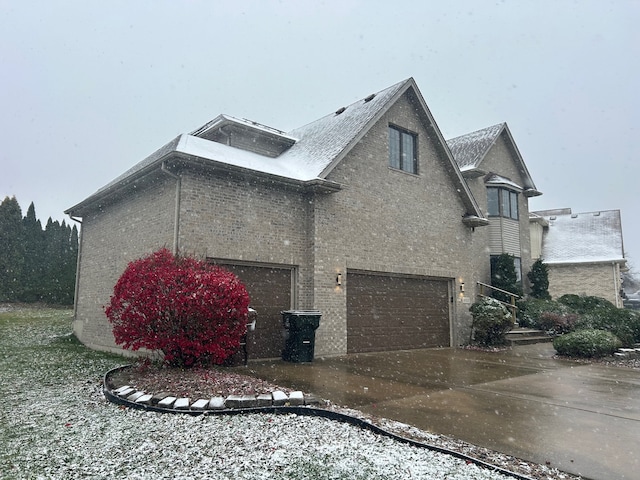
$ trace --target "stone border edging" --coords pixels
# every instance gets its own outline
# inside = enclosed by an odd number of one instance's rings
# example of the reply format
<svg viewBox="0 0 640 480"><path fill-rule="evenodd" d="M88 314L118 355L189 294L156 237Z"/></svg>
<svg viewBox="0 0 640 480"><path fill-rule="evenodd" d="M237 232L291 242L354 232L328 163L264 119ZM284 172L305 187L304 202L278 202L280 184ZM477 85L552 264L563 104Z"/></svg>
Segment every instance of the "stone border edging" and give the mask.
<svg viewBox="0 0 640 480"><path fill-rule="evenodd" d="M141 394L138 398L130 400L132 394L125 395L116 393L108 387L108 378L111 373L129 367L126 365L109 370L103 377L103 392L107 400L115 404L158 413L185 414L194 416L201 415L229 415L259 413L286 414L292 414L324 418L349 424L418 448L422 448L452 456L486 469L494 471L519 480L535 480L530 477L519 474L485 462L479 459L455 451L403 437L386 430L367 421L353 416L312 406L304 403L305 396L300 392L291 392L296 393L294 403L302 394L303 402L295 405L285 404L277 405L274 400L271 405L241 406L230 408L206 409L193 406L197 401L193 405L168 407L158 406L151 403L135 401L147 395L152 399L152 395L137 391L132 395ZM315 397L309 396L315 405L319 403ZM256 398L256 396L246 396ZM233 395L226 398L234 397Z"/></svg>
<svg viewBox="0 0 640 480"><path fill-rule="evenodd" d="M114 373L128 368L132 365L124 365L110 370L104 375L103 384L103 390L108 399L114 403L126 405L151 411L189 413L197 414L218 412L225 413L230 410L244 410L252 408L279 406L299 406L320 404L320 400L312 395L306 395L300 391L294 391L288 394L278 390L272 392L268 394L254 395L230 395L226 397L219 396L208 399L200 399L193 401L189 398L172 396L168 393L154 394L126 385L112 390L109 377Z"/></svg>

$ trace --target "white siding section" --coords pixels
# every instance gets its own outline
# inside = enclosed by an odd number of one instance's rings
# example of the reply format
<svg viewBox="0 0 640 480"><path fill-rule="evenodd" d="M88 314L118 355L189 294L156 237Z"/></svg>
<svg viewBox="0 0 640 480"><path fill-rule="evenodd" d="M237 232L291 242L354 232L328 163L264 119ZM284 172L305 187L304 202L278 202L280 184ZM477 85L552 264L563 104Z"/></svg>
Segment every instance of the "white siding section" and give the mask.
<svg viewBox="0 0 640 480"><path fill-rule="evenodd" d="M502 223L503 249L503 253L507 253L521 258L520 233L519 222L515 220L503 218Z"/></svg>
<svg viewBox="0 0 640 480"><path fill-rule="evenodd" d="M531 257L533 261L537 260L541 257L543 233L543 226L538 223L532 222L530 224L530 233L531 253Z"/></svg>
<svg viewBox="0 0 640 480"><path fill-rule="evenodd" d="M503 251L502 227L501 222L501 218L492 218L490 221L490 225L487 227L489 231L489 245L490 255L500 255Z"/></svg>
<svg viewBox="0 0 640 480"><path fill-rule="evenodd" d="M488 227L489 231L489 241L490 255L499 255L503 253L507 253L520 258L521 254L520 236L519 221L500 217L493 217Z"/></svg>

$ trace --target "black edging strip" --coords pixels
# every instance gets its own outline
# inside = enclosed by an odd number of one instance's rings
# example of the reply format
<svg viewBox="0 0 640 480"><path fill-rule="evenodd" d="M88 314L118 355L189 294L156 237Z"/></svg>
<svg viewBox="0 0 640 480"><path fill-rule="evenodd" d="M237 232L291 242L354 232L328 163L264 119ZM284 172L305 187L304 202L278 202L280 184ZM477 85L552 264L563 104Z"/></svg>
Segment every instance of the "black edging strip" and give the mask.
<svg viewBox="0 0 640 480"><path fill-rule="evenodd" d="M304 416L319 417L350 424L408 445L449 455L484 468L521 480L535 480L530 477L525 476L488 463L465 454L434 445L421 442L403 437L381 428L365 420L345 414L315 407L305 406L273 406L215 410L199 410L166 408L133 402L114 394L107 386L110 374L130 366L126 365L109 370L104 376L103 383L103 392L107 400L115 404L157 413L186 414L193 416L226 415L261 413L284 414L294 414Z"/></svg>

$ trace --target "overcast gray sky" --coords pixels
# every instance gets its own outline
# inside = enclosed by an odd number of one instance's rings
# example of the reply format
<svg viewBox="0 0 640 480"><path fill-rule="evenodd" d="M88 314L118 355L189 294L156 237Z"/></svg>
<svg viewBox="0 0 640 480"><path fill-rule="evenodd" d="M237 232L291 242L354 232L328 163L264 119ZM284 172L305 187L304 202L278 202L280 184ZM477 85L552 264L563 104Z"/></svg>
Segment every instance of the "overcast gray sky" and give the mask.
<svg viewBox="0 0 640 480"><path fill-rule="evenodd" d="M24 213L32 200L39 218L67 219L62 213L178 135L188 132L222 113L250 119L285 131L302 125L408 77L414 77L446 139L506 121L538 187L545 195L531 200L531 209L570 207L576 212L622 209L625 248L636 271L640 269L640 226L637 221L640 105L640 1L525 1L421 1L395 2L371 0L284 1L66 1L0 0L0 167L0 197L16 195Z"/></svg>

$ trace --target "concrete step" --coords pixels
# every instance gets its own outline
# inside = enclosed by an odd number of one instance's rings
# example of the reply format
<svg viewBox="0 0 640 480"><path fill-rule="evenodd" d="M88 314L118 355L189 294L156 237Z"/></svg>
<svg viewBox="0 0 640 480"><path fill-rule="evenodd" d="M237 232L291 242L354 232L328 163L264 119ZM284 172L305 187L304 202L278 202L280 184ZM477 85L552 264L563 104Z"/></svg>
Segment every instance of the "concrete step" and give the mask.
<svg viewBox="0 0 640 480"><path fill-rule="evenodd" d="M512 345L522 345L552 342L553 338L542 331L528 328L513 328L506 336L506 340Z"/></svg>

